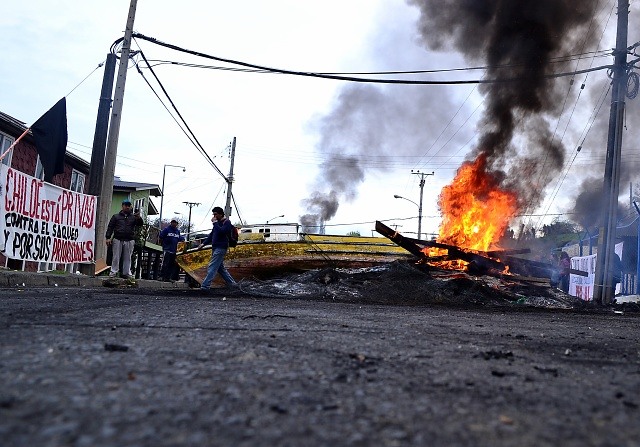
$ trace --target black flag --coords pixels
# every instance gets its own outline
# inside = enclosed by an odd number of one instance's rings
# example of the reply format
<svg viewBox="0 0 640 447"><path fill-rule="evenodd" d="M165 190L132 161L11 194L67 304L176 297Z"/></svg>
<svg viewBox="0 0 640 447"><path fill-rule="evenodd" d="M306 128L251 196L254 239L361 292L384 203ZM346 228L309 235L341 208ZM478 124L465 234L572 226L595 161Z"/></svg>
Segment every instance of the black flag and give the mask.
<svg viewBox="0 0 640 447"><path fill-rule="evenodd" d="M53 179L53 176L64 172L64 157L66 150L68 136L67 131L66 104L66 99L63 97L48 111L35 122L31 127L31 131L35 141L36 148L40 158L44 171L44 181L51 183Z"/></svg>

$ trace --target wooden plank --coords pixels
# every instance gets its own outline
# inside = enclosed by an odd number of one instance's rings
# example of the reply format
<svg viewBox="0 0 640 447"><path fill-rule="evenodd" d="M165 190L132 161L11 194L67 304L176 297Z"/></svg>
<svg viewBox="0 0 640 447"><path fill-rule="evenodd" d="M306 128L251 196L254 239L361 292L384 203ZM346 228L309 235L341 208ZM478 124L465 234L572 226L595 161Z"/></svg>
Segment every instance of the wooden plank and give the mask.
<svg viewBox="0 0 640 447"><path fill-rule="evenodd" d="M385 225L379 221L376 221L375 228L377 232L388 238L412 254L420 259L426 258L426 255L419 246L418 246L408 238L406 238L396 231Z"/></svg>

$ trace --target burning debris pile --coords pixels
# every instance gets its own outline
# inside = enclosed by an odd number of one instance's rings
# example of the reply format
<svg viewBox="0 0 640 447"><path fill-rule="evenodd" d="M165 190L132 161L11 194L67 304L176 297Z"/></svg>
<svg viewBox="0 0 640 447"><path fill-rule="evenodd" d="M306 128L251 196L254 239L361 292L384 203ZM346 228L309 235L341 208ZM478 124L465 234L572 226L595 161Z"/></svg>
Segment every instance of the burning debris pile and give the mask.
<svg viewBox="0 0 640 447"><path fill-rule="evenodd" d="M270 298L311 299L325 301L366 304L405 305L409 306L424 305L442 305L456 307L470 307L531 306L553 309L581 309L587 305L580 300L549 287L548 283L511 281L488 276L475 277L460 271L444 271L406 261L396 261L377 267L355 270L330 268L264 281L248 281L240 283L242 294Z"/></svg>

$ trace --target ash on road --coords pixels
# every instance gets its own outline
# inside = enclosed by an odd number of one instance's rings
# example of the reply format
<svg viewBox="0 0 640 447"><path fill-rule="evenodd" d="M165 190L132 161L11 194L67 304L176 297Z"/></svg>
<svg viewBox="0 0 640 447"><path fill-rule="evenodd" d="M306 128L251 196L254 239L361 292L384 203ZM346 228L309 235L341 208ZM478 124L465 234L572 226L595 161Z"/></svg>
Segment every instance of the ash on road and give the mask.
<svg viewBox="0 0 640 447"><path fill-rule="evenodd" d="M149 292L148 290L76 289L0 290L0 438L3 446L246 445L403 445L640 446L640 338L638 313L505 307L373 304L305 299L264 299L221 290L205 295L187 290Z"/></svg>

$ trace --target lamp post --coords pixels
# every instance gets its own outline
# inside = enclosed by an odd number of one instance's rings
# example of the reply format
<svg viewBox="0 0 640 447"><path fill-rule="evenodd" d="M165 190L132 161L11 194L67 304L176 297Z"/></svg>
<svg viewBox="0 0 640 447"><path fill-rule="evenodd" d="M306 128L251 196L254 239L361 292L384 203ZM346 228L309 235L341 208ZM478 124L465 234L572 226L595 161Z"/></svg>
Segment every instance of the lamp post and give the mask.
<svg viewBox="0 0 640 447"><path fill-rule="evenodd" d="M284 217L284 213L283 215L276 216L272 218L267 220L265 224L265 225L269 223L271 221L278 218L282 218Z"/></svg>
<svg viewBox="0 0 640 447"><path fill-rule="evenodd" d="M421 239L422 210L423 194L423 190L425 183L425 177L430 175L434 175L434 172L430 173L424 173L418 170L411 170L411 173L420 176L420 180L419 184L420 188L420 199L419 204L411 200L404 197L398 195L394 195L394 198L401 198L411 202L415 204L419 208L418 223L418 239Z"/></svg>
<svg viewBox="0 0 640 447"><path fill-rule="evenodd" d="M163 167L163 177L162 182L161 199L159 215L159 224L158 226L159 230L162 230L162 219L163 209L164 189L165 183L166 167L171 167L182 168L183 172L186 172L186 168L183 166L173 165L169 164L165 164Z"/></svg>
<svg viewBox="0 0 640 447"><path fill-rule="evenodd" d="M279 215L271 218L266 221L264 226L263 229L263 234L266 233L266 227L269 223L271 221L275 219L284 217L284 213L283 215Z"/></svg>
<svg viewBox="0 0 640 447"><path fill-rule="evenodd" d="M419 211L418 220L418 234L417 238L420 239L421 237L421 232L422 212L422 206L412 200L399 195L394 195L393 197L397 199L403 199L412 203L417 206Z"/></svg>

